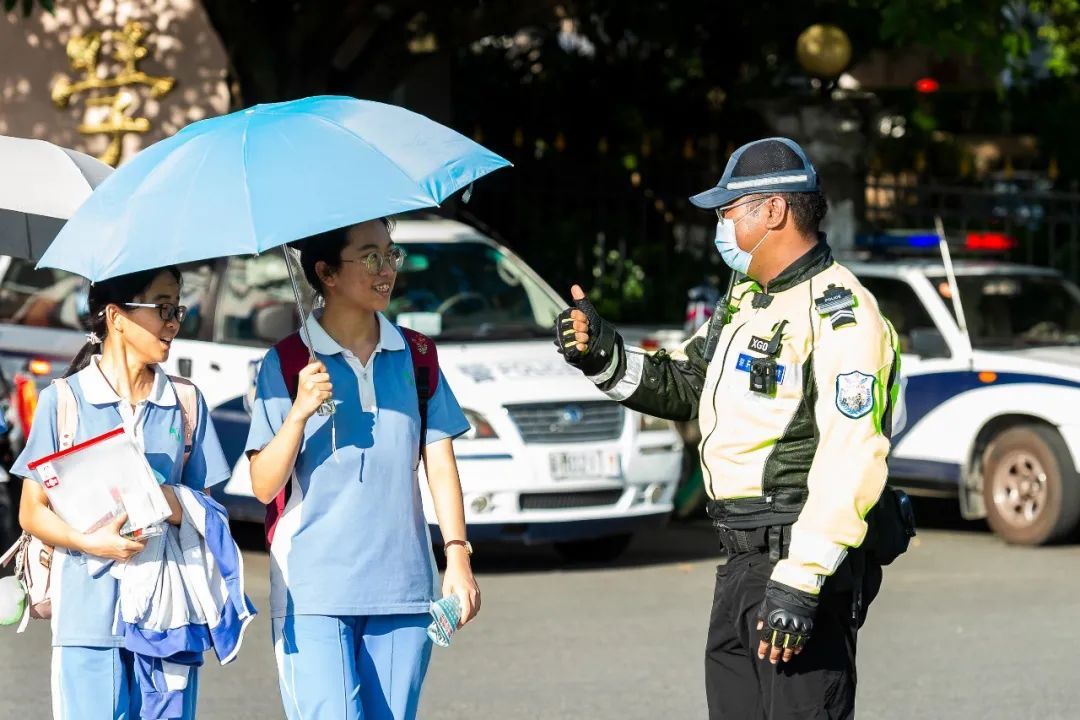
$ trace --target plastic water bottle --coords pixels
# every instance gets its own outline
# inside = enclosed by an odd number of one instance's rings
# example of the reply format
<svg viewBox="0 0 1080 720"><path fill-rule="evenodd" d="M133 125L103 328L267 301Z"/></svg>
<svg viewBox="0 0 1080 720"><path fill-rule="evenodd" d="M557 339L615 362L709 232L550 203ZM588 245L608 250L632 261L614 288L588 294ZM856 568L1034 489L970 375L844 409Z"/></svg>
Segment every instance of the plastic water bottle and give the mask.
<svg viewBox="0 0 1080 720"><path fill-rule="evenodd" d="M434 621L427 627L427 635L435 644L441 647L449 647L452 637L458 626L461 616L461 603L457 595L449 595L431 604L430 611Z"/></svg>

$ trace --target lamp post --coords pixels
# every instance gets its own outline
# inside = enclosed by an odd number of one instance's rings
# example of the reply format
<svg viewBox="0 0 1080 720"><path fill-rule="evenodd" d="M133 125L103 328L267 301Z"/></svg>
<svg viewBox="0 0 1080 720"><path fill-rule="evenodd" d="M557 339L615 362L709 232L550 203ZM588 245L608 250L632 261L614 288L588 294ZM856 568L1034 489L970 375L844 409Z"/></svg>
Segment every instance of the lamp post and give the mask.
<svg viewBox="0 0 1080 720"><path fill-rule="evenodd" d="M866 125L864 94L838 89L837 81L852 61L852 45L845 31L833 24L813 24L798 36L795 47L797 61L811 79L809 85L816 90L805 95L763 102L760 106L766 120L779 134L791 137L804 146L816 167L829 203L829 211L823 226L834 249L841 253L853 247L855 233L864 213Z"/></svg>
<svg viewBox="0 0 1080 720"><path fill-rule="evenodd" d="M852 54L851 42L844 30L834 25L826 24L814 24L804 30L799 36L796 42L796 57L801 67L814 77L829 80L837 78L847 67L851 60Z"/></svg>

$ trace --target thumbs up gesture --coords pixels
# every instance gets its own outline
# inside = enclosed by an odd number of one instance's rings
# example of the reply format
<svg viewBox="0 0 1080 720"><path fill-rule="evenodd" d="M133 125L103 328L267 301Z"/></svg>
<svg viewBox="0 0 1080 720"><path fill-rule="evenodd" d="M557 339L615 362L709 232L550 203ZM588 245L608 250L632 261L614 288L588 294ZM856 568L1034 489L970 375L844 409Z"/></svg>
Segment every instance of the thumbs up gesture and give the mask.
<svg viewBox="0 0 1080 720"><path fill-rule="evenodd" d="M571 311L569 316L572 321L572 325L574 332L574 338L578 352L584 354L587 350L590 326L588 317L580 308L583 301L589 308L593 307L580 286L576 284L571 287L571 297L577 307Z"/></svg>
<svg viewBox="0 0 1080 720"><path fill-rule="evenodd" d="M575 307L566 309L556 318L556 343L559 350L569 364L579 368L586 375L595 376L607 369L613 361L618 348L623 344L621 338L613 326L602 319L580 286L575 284L571 289L571 296Z"/></svg>

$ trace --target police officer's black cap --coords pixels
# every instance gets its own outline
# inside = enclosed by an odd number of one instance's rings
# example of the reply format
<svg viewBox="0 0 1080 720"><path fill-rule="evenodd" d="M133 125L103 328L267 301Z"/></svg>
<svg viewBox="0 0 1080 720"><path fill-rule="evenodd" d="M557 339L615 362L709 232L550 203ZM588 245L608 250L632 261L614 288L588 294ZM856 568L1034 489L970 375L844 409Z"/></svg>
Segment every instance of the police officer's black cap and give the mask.
<svg viewBox="0 0 1080 720"><path fill-rule="evenodd" d="M696 206L705 209L711 209L728 206L740 197L764 193L814 192L819 190L816 170L800 146L789 138L775 137L751 142L737 149L730 157L718 185L689 199Z"/></svg>

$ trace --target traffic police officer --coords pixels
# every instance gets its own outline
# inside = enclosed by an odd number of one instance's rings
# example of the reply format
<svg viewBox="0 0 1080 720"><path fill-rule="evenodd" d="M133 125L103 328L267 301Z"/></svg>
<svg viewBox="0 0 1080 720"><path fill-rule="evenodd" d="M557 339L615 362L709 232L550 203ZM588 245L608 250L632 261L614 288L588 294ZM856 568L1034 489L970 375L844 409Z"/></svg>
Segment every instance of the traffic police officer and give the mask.
<svg viewBox="0 0 1080 720"><path fill-rule="evenodd" d="M860 546L867 531L866 517L882 493L899 388L899 357L896 334L873 297L846 268L836 262L818 227L827 209L813 166L795 141L771 137L744 145L732 155L717 186L690 199L698 207L715 210L718 217L715 244L737 278L710 321L676 352L649 354L625 345L614 326L600 318L579 287L572 288L576 307L560 314L555 331L562 354L613 399L636 411L674 420L699 419L702 438L699 448L711 516L729 560L718 569L706 651L706 688L710 719L853 717L855 692L855 639L868 599L880 581L880 567L869 572Z"/></svg>

